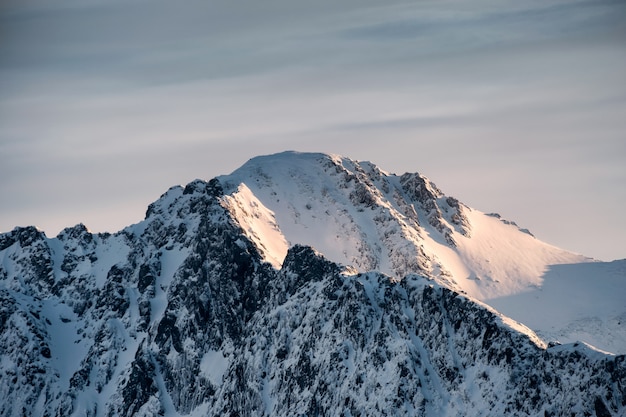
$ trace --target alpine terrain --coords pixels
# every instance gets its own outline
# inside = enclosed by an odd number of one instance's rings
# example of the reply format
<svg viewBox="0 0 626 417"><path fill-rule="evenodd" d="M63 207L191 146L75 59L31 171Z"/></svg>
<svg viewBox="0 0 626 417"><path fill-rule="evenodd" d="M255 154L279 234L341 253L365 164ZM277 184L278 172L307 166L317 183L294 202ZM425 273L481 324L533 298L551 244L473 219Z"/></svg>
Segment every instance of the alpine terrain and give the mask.
<svg viewBox="0 0 626 417"><path fill-rule="evenodd" d="M626 261L600 262L545 244L500 215L481 213L446 195L420 173L390 174L371 164L332 155L288 152L253 159L231 174L171 188L147 208L145 219L116 233L93 234L81 223L50 239L36 227L19 227L0 236L0 416L547 416L626 416Z"/></svg>

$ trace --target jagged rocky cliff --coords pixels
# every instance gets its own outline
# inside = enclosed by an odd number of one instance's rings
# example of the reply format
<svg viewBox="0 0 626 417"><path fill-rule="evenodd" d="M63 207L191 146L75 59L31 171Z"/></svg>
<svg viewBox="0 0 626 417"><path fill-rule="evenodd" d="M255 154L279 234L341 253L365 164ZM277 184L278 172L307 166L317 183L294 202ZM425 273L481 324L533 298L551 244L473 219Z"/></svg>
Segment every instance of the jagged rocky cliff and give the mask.
<svg viewBox="0 0 626 417"><path fill-rule="evenodd" d="M239 181L251 164L231 176L171 188L148 208L145 220L114 234L92 234L83 225L67 228L54 239L33 227L19 228L0 236L0 416L263 416L388 416L623 415L626 409L626 357L602 353L582 343L549 346L526 327L507 318L469 295L429 246L418 242L437 239L448 248L458 248L474 233L469 210L416 173L393 178L369 164L316 155L324 171L334 171L317 189L299 190L272 187L274 179L254 163L255 176L265 187ZM333 257L348 256L352 267L329 258L303 241L309 227L317 249L327 249ZM330 236L318 228L330 221L339 225ZM319 213L344 206L323 220ZM307 187L307 183L293 179L292 186ZM280 205L268 210L270 197ZM314 209L323 197L325 210ZM308 183L313 189L321 182Z"/></svg>

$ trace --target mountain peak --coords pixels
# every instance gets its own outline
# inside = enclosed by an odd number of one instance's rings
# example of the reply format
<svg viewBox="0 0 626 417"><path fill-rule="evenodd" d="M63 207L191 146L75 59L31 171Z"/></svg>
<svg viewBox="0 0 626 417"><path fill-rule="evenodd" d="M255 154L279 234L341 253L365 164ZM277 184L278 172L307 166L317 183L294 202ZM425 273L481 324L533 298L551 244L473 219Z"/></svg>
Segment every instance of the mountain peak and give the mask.
<svg viewBox="0 0 626 417"><path fill-rule="evenodd" d="M480 299L516 292L525 285L535 285L548 264L580 261L580 257L542 243L508 223L494 219L468 207L453 197L447 196L429 179L418 173L406 173L400 176L383 171L371 162L361 162L337 155L318 153L284 152L254 158L232 173L218 178L228 196L239 196L239 206L262 207L267 219L287 243L282 256L289 245L300 244L313 246L331 260L356 267L360 271L377 270L389 275L401 277L409 273L423 274ZM517 246L531 253L520 265L510 253L510 246ZM239 216L239 220L245 224L244 230L250 231L251 222ZM491 258L492 265L484 265L484 258ZM507 248L499 248L503 240L508 241ZM479 226L490 235L475 229ZM243 197L243 183L247 194ZM253 197L255 201L242 202Z"/></svg>
<svg viewBox="0 0 626 417"><path fill-rule="evenodd" d="M83 224L70 227L51 240L35 227L18 228L0 237L0 416L33 415L68 416L215 416L228 414L270 416L313 415L502 415L563 415L573 410L588 415L622 415L626 402L624 357L598 351L576 341L578 337L608 351L626 352L623 303L625 263L582 263L585 259L539 241L498 216L483 214L448 196L420 173L390 174L371 164L333 155L290 152L251 159L232 174L173 187L148 207L145 219L114 234L91 234Z"/></svg>

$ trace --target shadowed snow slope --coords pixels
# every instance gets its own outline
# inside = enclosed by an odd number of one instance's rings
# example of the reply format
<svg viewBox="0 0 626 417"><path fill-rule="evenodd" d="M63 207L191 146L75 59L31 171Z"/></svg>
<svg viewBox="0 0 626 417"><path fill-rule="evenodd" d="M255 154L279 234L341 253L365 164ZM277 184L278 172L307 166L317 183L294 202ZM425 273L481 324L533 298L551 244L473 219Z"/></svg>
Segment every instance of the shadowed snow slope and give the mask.
<svg viewBox="0 0 626 417"><path fill-rule="evenodd" d="M626 274L626 259L621 261L574 264L552 265L544 275L542 285L527 291L495 299L489 300L489 304L504 314L524 323L547 340L555 340L563 342L570 342L578 340L586 341L603 350L622 353L626 352L626 302L624 298Z"/></svg>

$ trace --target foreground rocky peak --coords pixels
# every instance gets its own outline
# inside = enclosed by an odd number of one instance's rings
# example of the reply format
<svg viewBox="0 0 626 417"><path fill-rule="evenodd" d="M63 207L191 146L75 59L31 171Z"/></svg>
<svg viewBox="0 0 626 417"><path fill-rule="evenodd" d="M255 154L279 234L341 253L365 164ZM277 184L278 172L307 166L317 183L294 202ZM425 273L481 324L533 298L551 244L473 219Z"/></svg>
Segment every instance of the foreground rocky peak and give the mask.
<svg viewBox="0 0 626 417"><path fill-rule="evenodd" d="M371 165L333 156L291 154L272 159L253 160L233 175L172 188L148 208L145 220L114 234L91 234L83 224L69 228L51 240L35 228L18 228L0 238L0 416L42 415L57 416L209 416L378 415L436 416L563 415L622 415L626 409L626 357L602 353L583 344L548 345L532 331L457 290L452 276L448 286L427 243L429 238L452 251L463 247L463 239L481 238L470 217L467 230L453 221L455 203L416 173L395 177ZM335 244L342 248L331 255L343 254L354 243L361 251L346 253L359 262L341 264L323 252ZM331 242L314 248L304 240L307 229L316 243L327 232ZM389 266L386 272L407 271L404 275L363 270L368 265ZM439 209L445 232L428 221ZM296 220L286 221L285 213L297 214ZM459 203L459 214L472 212ZM448 231L455 242L446 241Z"/></svg>

